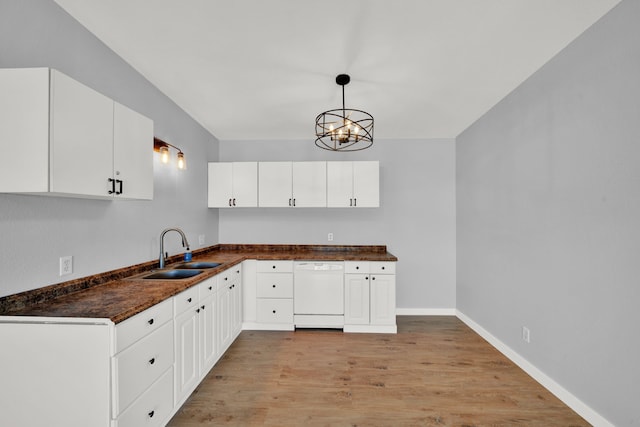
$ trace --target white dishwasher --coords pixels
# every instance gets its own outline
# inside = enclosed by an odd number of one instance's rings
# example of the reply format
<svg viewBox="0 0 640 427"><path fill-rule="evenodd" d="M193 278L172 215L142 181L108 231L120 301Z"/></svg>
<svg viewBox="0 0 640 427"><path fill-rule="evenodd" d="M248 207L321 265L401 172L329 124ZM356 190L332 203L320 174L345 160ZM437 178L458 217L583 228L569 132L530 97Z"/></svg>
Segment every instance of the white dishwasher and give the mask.
<svg viewBox="0 0 640 427"><path fill-rule="evenodd" d="M344 262L322 262L300 261L294 263L294 323L296 327L305 328L344 328Z"/></svg>

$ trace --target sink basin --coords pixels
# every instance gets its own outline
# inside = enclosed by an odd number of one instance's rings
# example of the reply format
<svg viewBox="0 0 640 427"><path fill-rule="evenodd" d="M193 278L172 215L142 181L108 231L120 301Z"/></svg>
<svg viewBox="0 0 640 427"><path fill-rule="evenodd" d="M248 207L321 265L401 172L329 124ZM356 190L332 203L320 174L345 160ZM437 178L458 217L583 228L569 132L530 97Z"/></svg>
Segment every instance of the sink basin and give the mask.
<svg viewBox="0 0 640 427"><path fill-rule="evenodd" d="M174 269L170 270L166 270L160 271L144 276L143 279L168 280L175 280L189 278L197 275L202 273L202 270L192 269Z"/></svg>
<svg viewBox="0 0 640 427"><path fill-rule="evenodd" d="M218 263L212 262L197 262L193 261L195 262L189 262L180 264L175 267L175 268L182 269L207 269L214 268L222 264Z"/></svg>

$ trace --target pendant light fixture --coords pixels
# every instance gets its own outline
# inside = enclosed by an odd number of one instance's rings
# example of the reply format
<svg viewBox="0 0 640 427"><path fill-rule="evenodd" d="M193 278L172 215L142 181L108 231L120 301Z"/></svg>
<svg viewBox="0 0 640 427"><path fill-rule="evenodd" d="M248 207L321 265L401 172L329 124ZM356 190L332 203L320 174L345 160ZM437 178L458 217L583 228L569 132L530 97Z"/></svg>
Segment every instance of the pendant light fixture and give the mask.
<svg viewBox="0 0 640 427"><path fill-rule="evenodd" d="M336 77L336 83L342 87L342 108L334 109L323 112L316 117L316 136L315 145L323 149L333 151L359 151L370 147L373 143L373 130L374 120L372 115L364 111L345 107L345 101L344 88L350 81L350 76L346 74L341 74Z"/></svg>
<svg viewBox="0 0 640 427"><path fill-rule="evenodd" d="M179 148L160 139L154 137L154 151L160 152L160 159L163 164L168 164L170 160L170 155L169 146L177 150L177 165L178 169L182 170L186 170L186 160L183 152Z"/></svg>

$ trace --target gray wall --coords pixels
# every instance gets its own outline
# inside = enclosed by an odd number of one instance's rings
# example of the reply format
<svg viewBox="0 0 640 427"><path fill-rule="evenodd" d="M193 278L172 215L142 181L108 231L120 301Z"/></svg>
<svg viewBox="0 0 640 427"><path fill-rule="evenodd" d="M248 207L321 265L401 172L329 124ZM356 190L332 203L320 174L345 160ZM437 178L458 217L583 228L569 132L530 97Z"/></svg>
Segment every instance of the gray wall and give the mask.
<svg viewBox="0 0 640 427"><path fill-rule="evenodd" d="M626 0L457 138L457 308L615 425L639 425L638 397L640 346L637 329L640 324L640 259L640 25L640 1ZM523 324L531 329L531 342L527 345L520 337Z"/></svg>
<svg viewBox="0 0 640 427"><path fill-rule="evenodd" d="M44 66L55 68L154 120L156 136L181 147L187 156L188 171L178 172L156 162L154 166L155 197L153 201L106 201L0 194L0 296L151 260L157 256L159 234L165 227L178 226L184 229L194 248L199 248L197 235L205 234L207 246L217 243L218 211L206 209L206 163L217 159L218 141L120 58L116 55L51 0L0 0L0 68ZM58 277L58 258L65 255L74 255L74 275ZM167 236L170 253L181 251L178 236Z"/></svg>
<svg viewBox="0 0 640 427"><path fill-rule="evenodd" d="M304 141L220 141L220 160L225 161L291 161L314 160L380 160L380 207L373 209L307 208L252 208L220 209L219 235L221 243L272 243L327 244L327 233L334 232L334 244L386 244L389 251L399 258L397 274L397 307L414 309L455 308L455 142L451 140L377 140L371 149L353 153L334 153L316 148L311 137Z"/></svg>

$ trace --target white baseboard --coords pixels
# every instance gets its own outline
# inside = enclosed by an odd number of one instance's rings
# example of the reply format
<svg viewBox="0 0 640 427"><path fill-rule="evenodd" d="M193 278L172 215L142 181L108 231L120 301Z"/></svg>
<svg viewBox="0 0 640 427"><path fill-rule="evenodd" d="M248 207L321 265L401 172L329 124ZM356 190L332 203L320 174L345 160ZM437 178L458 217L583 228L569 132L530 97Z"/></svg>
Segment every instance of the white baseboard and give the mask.
<svg viewBox="0 0 640 427"><path fill-rule="evenodd" d="M490 333L459 310L455 310L456 316L503 354L563 402L595 427L613 427L613 424L599 414L536 367L512 349Z"/></svg>
<svg viewBox="0 0 640 427"><path fill-rule="evenodd" d="M396 308L396 315L402 316L405 315L412 315L435 316L456 316L456 309L452 308Z"/></svg>

